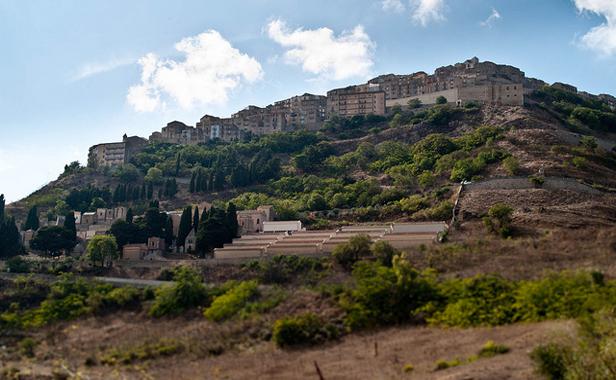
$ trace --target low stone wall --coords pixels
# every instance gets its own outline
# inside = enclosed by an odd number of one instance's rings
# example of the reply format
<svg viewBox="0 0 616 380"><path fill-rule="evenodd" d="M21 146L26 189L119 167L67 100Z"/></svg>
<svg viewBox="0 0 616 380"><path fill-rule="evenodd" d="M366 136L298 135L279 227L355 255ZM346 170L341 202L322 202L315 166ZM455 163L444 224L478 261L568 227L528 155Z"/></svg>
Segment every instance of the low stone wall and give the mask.
<svg viewBox="0 0 616 380"><path fill-rule="evenodd" d="M507 190L514 189L529 189L537 187L526 177L502 177L483 181L475 182L464 186L464 191L483 190L499 190L503 189ZM544 183L540 188L548 190L569 190L597 195L601 194L600 190L595 189L572 178L556 177L546 177Z"/></svg>

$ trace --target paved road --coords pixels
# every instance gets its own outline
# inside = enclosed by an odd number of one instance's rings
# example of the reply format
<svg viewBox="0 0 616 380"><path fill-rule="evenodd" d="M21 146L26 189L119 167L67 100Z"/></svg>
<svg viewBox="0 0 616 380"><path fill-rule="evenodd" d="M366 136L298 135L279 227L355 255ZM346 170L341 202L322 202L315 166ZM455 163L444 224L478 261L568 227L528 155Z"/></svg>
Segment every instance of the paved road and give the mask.
<svg viewBox="0 0 616 380"><path fill-rule="evenodd" d="M150 287L158 287L167 284L171 284L171 281L166 281L148 280L124 278L110 277L95 277L77 276L90 281L97 281L107 283L118 286L132 286L141 288ZM32 274L34 277L48 281L53 281L57 279L57 276L44 274ZM20 275L25 275L23 274L0 272L0 278L10 280Z"/></svg>

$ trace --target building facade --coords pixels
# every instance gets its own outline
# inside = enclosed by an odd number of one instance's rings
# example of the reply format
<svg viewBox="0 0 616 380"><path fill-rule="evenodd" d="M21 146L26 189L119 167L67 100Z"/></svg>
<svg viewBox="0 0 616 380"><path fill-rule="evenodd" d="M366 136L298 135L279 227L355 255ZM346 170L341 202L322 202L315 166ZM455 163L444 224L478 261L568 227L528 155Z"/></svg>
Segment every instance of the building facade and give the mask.
<svg viewBox="0 0 616 380"><path fill-rule="evenodd" d="M327 110L328 116L332 116L337 115L343 117L351 117L359 115L385 115L386 97L386 93L380 89L379 84L365 84L357 86L351 86L344 88L331 90L327 94Z"/></svg>
<svg viewBox="0 0 616 380"><path fill-rule="evenodd" d="M129 137L124 135L122 142L112 143L105 143L92 146L89 150L88 159L88 166L93 168L106 166L111 167L119 166L129 162L132 157L143 149L149 141L137 136L133 136Z"/></svg>

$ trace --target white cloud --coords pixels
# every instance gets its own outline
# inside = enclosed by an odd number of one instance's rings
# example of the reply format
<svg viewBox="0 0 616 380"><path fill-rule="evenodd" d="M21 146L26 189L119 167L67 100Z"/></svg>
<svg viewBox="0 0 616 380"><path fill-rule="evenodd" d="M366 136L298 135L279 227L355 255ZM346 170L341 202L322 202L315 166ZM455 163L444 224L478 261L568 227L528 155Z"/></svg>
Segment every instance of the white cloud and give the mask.
<svg viewBox="0 0 616 380"><path fill-rule="evenodd" d="M228 99L229 92L239 87L244 83L253 83L263 78L263 71L260 63L255 59L241 52L235 48L215 30L210 30L195 36L185 38L175 44L175 49L184 55L184 60L162 59L152 52L138 60L142 70L141 77L141 83L130 87L127 96L127 101L136 110L142 112L149 112L165 106L167 97L171 99L184 109L189 109L196 105L215 104L224 104Z"/></svg>
<svg viewBox="0 0 616 380"><path fill-rule="evenodd" d="M583 45L592 50L596 51L602 55L609 56L616 54L616 0L574 0L577 9L581 12L587 11L605 17L606 22L593 28L587 33L580 38Z"/></svg>
<svg viewBox="0 0 616 380"><path fill-rule="evenodd" d="M493 7L491 15L485 20L480 23L481 26L491 28L496 21L502 18L499 12L494 8Z"/></svg>
<svg viewBox="0 0 616 380"><path fill-rule="evenodd" d="M406 8L404 4L403 4L401 0L382 0L381 4L384 11L392 11L398 13L399 13L403 12Z"/></svg>
<svg viewBox="0 0 616 380"><path fill-rule="evenodd" d="M303 71L329 79L340 80L356 77L369 76L373 63L373 53L376 45L370 38L361 25L356 26L352 31L346 31L336 36L332 30L325 27L317 29L305 30L301 28L291 31L287 27L285 22L281 20L273 20L267 26L267 32L270 38L285 48L284 59L288 64L296 64L302 66Z"/></svg>
<svg viewBox="0 0 616 380"><path fill-rule="evenodd" d="M423 26L427 26L430 22L435 21L440 21L445 20L444 11L445 5L443 0L410 0L410 4L412 11L411 17L414 22Z"/></svg>
<svg viewBox="0 0 616 380"><path fill-rule="evenodd" d="M134 59L120 59L114 58L110 60L105 62L95 62L87 63L82 66L78 69L77 73L71 77L71 81L77 81L99 74L111 71L123 66L131 64L135 62Z"/></svg>

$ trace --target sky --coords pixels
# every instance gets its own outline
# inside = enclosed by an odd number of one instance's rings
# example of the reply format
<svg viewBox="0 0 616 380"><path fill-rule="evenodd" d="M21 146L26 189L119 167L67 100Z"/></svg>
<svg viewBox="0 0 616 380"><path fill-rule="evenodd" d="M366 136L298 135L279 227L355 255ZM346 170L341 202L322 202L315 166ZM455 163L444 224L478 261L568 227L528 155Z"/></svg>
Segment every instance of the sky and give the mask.
<svg viewBox="0 0 616 380"><path fill-rule="evenodd" d="M251 104L261 106L305 92L324 94L329 89L361 83L372 77L388 73L406 74L418 71L433 72L436 67L460 62L473 57L518 67L532 78L570 83L587 92L616 94L616 0L227 0L223 1L197 0L160 1L0 0L0 190L9 202L20 199L57 177L68 162L76 160L86 164L88 147L97 143L120 141L124 133L146 137L174 119L193 125L206 113L224 117Z"/></svg>

